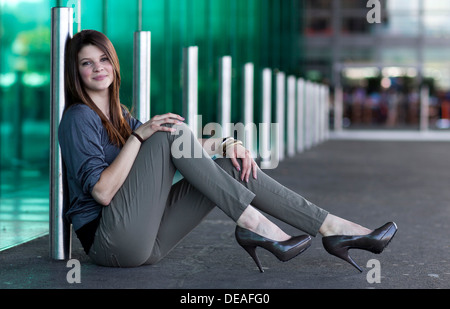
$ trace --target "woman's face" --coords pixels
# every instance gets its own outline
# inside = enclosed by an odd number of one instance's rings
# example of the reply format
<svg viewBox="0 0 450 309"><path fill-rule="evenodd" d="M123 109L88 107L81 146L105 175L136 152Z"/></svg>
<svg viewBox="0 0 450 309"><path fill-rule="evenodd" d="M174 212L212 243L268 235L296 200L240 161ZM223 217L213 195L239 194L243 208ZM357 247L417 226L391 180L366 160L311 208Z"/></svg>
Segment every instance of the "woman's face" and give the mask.
<svg viewBox="0 0 450 309"><path fill-rule="evenodd" d="M106 54L95 45L85 45L80 51L78 55L78 65L81 78L84 85L88 90L97 92L107 90L112 83L114 78L114 69Z"/></svg>

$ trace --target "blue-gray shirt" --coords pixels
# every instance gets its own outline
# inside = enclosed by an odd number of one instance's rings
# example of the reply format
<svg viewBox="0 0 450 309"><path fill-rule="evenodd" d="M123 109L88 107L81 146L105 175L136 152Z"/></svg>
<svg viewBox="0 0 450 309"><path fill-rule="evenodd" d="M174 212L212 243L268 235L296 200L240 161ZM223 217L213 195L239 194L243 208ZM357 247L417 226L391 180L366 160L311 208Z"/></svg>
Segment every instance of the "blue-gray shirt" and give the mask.
<svg viewBox="0 0 450 309"><path fill-rule="evenodd" d="M68 183L70 207L66 215L67 219L73 224L74 230L78 230L82 226L98 217L101 211L103 206L95 201L91 194L93 188L100 178L101 173L112 163L119 153L121 149L111 142L108 137L106 129L103 126L100 118L94 110L84 104L78 104L72 106L65 112L60 124L58 134L62 157L66 166L66 175ZM141 122L130 116L128 121L133 131L141 125Z"/></svg>

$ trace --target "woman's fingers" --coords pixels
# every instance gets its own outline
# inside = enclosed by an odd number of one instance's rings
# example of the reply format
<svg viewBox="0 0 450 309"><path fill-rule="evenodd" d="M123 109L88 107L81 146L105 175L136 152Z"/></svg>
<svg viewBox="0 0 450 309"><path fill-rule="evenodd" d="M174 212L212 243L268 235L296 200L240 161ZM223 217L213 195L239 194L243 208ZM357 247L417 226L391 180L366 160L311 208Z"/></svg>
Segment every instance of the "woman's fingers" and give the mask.
<svg viewBox="0 0 450 309"><path fill-rule="evenodd" d="M251 176L252 177L255 179L257 179L257 175L258 167L255 161L251 157L247 160L248 162L248 164L246 168L242 170L245 170L245 175L243 175L246 182L248 182Z"/></svg>
<svg viewBox="0 0 450 309"><path fill-rule="evenodd" d="M251 156L242 159L243 164L241 180L248 182L251 176L255 179L257 179L257 173L258 167L256 163Z"/></svg>
<svg viewBox="0 0 450 309"><path fill-rule="evenodd" d="M171 113L167 113L162 115L157 115L152 118L153 120L158 121L163 121L163 123L167 122L168 123L177 123L171 121L182 121L186 120L181 116L176 114Z"/></svg>
<svg viewBox="0 0 450 309"><path fill-rule="evenodd" d="M253 176L254 179L257 179L258 166L256 162L253 160L252 162Z"/></svg>
<svg viewBox="0 0 450 309"><path fill-rule="evenodd" d="M235 157L231 157L232 164L236 169L236 170L240 171L241 169L239 164L236 158Z"/></svg>
<svg viewBox="0 0 450 309"><path fill-rule="evenodd" d="M244 179L247 183L249 179L250 169L249 159L248 157L244 157L243 159L242 157L242 171L241 180L244 181Z"/></svg>
<svg viewBox="0 0 450 309"><path fill-rule="evenodd" d="M150 122L150 127L155 131L161 131L172 132L176 131L176 129L171 127L163 126L165 124L180 124L185 119L179 115L171 113L166 113L168 114L158 115L154 116L149 122Z"/></svg>
<svg viewBox="0 0 450 309"><path fill-rule="evenodd" d="M153 135L156 131L175 132L176 128L171 127L167 126L164 126L164 124L180 124L185 120L182 116L172 113L167 113L162 115L156 115L149 120L145 123L138 129L140 131L142 138L146 139Z"/></svg>
<svg viewBox="0 0 450 309"><path fill-rule="evenodd" d="M257 179L257 173L258 167L256 163L253 159L250 152L241 145L236 145L229 149L230 158L234 167L239 171L241 171L241 178L240 176L241 181L245 181L248 182L251 175L255 179ZM242 169L240 166L237 158L240 158L242 163Z"/></svg>

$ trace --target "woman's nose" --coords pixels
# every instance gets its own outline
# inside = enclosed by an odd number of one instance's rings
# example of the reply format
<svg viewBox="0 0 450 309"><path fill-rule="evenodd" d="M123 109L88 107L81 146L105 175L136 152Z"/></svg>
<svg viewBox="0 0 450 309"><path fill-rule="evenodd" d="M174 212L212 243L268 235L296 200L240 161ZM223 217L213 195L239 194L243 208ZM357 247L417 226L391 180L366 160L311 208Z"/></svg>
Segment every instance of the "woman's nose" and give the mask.
<svg viewBox="0 0 450 309"><path fill-rule="evenodd" d="M103 70L103 67L100 62L96 63L94 65L94 71L97 72Z"/></svg>

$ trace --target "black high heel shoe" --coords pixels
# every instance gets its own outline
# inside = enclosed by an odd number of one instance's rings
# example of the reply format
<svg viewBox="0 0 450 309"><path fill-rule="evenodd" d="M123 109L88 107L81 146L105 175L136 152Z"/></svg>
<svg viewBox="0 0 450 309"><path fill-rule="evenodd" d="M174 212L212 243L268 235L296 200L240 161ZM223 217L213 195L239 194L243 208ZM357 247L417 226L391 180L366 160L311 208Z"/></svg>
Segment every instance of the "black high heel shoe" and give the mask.
<svg viewBox="0 0 450 309"><path fill-rule="evenodd" d="M363 271L358 265L350 256L348 252L349 249L362 249L377 254L381 253L393 238L397 230L396 223L390 222L366 235L349 236L343 235L328 236L322 238L323 246L327 252L348 262L361 272Z"/></svg>
<svg viewBox="0 0 450 309"><path fill-rule="evenodd" d="M256 247L261 247L267 250L276 256L280 261L285 262L295 257L307 249L311 244L311 237L307 235L304 235L293 237L285 241L280 241L280 242L269 239L259 235L247 229L237 226L236 225L235 236L237 241L248 253L253 259L257 265L261 273L264 273L262 266L256 253Z"/></svg>

